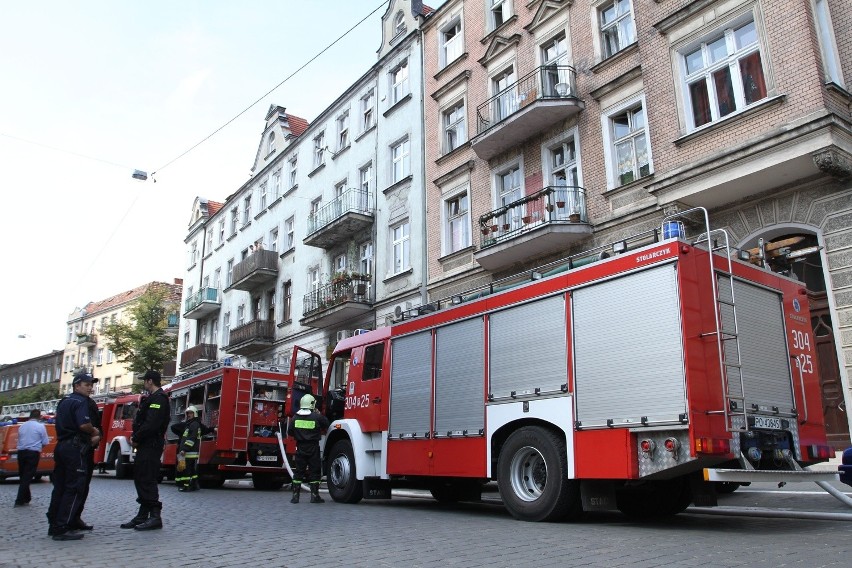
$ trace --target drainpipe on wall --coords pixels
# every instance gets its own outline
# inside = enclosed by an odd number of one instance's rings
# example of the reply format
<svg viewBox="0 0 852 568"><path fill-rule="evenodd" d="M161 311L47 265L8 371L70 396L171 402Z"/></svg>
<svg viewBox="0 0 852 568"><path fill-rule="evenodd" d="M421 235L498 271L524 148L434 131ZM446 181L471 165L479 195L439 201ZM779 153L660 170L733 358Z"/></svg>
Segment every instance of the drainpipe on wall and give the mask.
<svg viewBox="0 0 852 568"><path fill-rule="evenodd" d="M421 64L421 70L420 74L421 80L420 92L421 130L421 188L422 200L421 221L423 229L423 237L421 240L421 281L420 291L421 297L421 304L425 305L428 301L427 281L428 281L427 210L428 205L426 179L425 170L426 164L425 109L425 49L422 30L418 25L417 38L420 46Z"/></svg>

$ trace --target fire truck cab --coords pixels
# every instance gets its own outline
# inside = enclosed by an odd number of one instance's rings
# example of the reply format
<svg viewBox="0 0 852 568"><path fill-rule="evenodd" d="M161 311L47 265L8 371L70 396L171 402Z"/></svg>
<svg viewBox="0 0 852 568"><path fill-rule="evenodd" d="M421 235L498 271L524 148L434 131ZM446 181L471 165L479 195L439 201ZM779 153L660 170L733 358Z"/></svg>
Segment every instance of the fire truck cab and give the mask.
<svg viewBox="0 0 852 568"><path fill-rule="evenodd" d="M661 241L659 231L635 237L637 248L597 249L533 271L515 279L423 307L416 317L341 341L333 351L324 387L324 408L331 421L324 452L329 491L334 501L352 503L365 498L388 498L395 487L427 488L440 501L477 500L485 483L495 480L506 508L518 519L536 521L575 517L584 510L617 509L636 518L676 514L692 503L713 504L712 486L701 477L705 470L719 467L760 470L797 470L831 456L826 440L805 289L801 283L731 257L725 233L711 230L704 211L703 234L687 241L683 226Z"/></svg>

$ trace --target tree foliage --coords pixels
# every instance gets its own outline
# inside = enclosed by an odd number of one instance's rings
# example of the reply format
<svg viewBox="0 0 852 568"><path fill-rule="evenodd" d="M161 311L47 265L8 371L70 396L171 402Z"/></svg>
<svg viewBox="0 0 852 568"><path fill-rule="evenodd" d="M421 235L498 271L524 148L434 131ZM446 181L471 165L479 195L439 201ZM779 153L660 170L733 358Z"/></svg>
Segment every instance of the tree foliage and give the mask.
<svg viewBox="0 0 852 568"><path fill-rule="evenodd" d="M150 369L162 371L165 362L175 360L177 345L177 335L167 329L169 315L178 313L178 303L168 301L166 290L151 287L139 297L137 301L128 311L130 317L123 321L117 321L106 326L102 334L106 339L109 347L119 361L126 364L129 371L141 374Z"/></svg>

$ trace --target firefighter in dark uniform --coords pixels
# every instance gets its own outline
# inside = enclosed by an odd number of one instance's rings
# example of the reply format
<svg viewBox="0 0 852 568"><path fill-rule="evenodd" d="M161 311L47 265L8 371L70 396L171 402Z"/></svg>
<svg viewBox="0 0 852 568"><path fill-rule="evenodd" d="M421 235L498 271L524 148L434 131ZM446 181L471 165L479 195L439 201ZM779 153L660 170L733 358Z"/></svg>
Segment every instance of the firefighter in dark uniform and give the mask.
<svg viewBox="0 0 852 568"><path fill-rule="evenodd" d="M161 374L150 369L143 377L143 387L149 394L140 402L138 411L134 419L131 443L136 450L136 456L134 462L134 482L140 507L136 516L127 523L121 524L121 528L141 530L162 529L161 512L163 504L159 501L158 486L165 433L170 419L168 398L161 388Z"/></svg>
<svg viewBox="0 0 852 568"><path fill-rule="evenodd" d="M305 480L309 483L311 495L310 503L324 503L319 494L319 488L321 476L321 463L319 443L323 430L328 429L329 423L327 418L315 410L316 400L311 394L305 394L299 401L300 409L292 418L288 427L288 435L293 436L297 443L297 451L295 457L294 477L292 481L292 494L291 503L299 503L301 484Z"/></svg>
<svg viewBox="0 0 852 568"><path fill-rule="evenodd" d="M75 520L71 526L77 530L82 530L89 531L93 530L93 526L88 524L82 520L82 513L85 507L89 491L94 469L94 458L95 448L88 452L87 459L88 465L86 481L81 498L81 504ZM95 402L91 397L87 397L89 415L92 425L102 433L100 410Z"/></svg>
<svg viewBox="0 0 852 568"><path fill-rule="evenodd" d="M55 423L58 442L55 449L55 466L53 474L53 482L54 486L47 514L49 525L48 533L55 540L78 540L84 536L74 531L86 486L89 460L88 455L100 440L100 431L93 426L89 411L88 401L94 384L98 380L86 373L77 373L72 382L73 393L61 400L56 409Z"/></svg>
<svg viewBox="0 0 852 568"><path fill-rule="evenodd" d="M171 431L180 437L177 450L178 454L178 469L181 462L185 463L183 470L179 471L174 479L179 491L194 491L199 490L197 468L197 464L200 454L202 436L212 433L216 430L203 424L200 419L197 407L191 405L185 410L186 421L171 426Z"/></svg>

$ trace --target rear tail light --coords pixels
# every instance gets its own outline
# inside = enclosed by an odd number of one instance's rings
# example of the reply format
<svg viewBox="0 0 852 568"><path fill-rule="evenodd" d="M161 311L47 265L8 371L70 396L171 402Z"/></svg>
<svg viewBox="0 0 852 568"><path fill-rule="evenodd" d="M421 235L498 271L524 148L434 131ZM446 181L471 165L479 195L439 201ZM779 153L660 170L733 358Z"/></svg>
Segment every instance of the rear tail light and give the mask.
<svg viewBox="0 0 852 568"><path fill-rule="evenodd" d="M676 438L670 437L665 440L664 444L666 451L672 453L677 454L680 447L680 442Z"/></svg>
<svg viewBox="0 0 852 568"><path fill-rule="evenodd" d="M10 457L6 454L2 454L1 456L0 454L0 462L7 461L9 458Z"/></svg>
<svg viewBox="0 0 852 568"><path fill-rule="evenodd" d="M832 447L826 446L816 445L812 445L808 447L810 456L813 459L830 459L834 457L835 453Z"/></svg>
<svg viewBox="0 0 852 568"><path fill-rule="evenodd" d="M695 453L718 455L730 453L730 440L725 439L707 438L695 438L694 443Z"/></svg>
<svg viewBox="0 0 852 568"><path fill-rule="evenodd" d="M648 454L652 453L655 449L656 443L652 440L648 439L644 439L640 441L640 448L643 453Z"/></svg>

